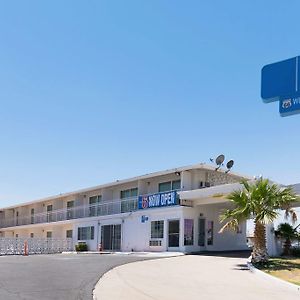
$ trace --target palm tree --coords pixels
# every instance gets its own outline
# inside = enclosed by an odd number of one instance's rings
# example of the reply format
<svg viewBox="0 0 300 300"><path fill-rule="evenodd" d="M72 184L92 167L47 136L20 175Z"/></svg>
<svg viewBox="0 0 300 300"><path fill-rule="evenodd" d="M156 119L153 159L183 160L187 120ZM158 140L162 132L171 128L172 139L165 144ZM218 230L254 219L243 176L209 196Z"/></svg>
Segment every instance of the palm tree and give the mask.
<svg viewBox="0 0 300 300"><path fill-rule="evenodd" d="M243 189L234 191L226 197L233 203L233 208L225 210L220 217L220 221L222 222L226 221L225 225L221 228L220 233L227 229L237 230L239 225L249 219L253 218L255 226L254 231L254 244L252 252L252 263L262 263L268 261L268 255L266 245L266 233L265 225L268 223L272 223L277 217L279 213L279 210L284 209L286 217L291 216L294 222L297 218L295 211L291 207L292 203L298 200L298 198L291 188L282 188L266 179L261 178L253 183L242 181Z"/></svg>
<svg viewBox="0 0 300 300"><path fill-rule="evenodd" d="M297 226L296 228L292 228L294 227L288 223L280 223L275 233L276 236L285 240L284 243L284 249L283 254L286 255L290 255L291 249L291 244L293 240L297 240L298 238Z"/></svg>

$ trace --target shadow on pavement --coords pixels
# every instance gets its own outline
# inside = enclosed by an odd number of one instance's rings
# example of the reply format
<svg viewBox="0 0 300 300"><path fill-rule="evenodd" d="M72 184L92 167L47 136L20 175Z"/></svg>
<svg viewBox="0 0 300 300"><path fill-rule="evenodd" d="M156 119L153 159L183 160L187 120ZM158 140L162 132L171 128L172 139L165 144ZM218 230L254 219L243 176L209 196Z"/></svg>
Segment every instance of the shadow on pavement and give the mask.
<svg viewBox="0 0 300 300"><path fill-rule="evenodd" d="M251 254L251 250L246 250L244 251L225 251L219 252L221 251L209 252L199 252L191 253L191 255L208 256L220 257L229 258L243 258L248 259ZM232 269L232 270L245 271L249 271L249 268L247 264L246 263L244 264L236 264Z"/></svg>
<svg viewBox="0 0 300 300"><path fill-rule="evenodd" d="M250 250L247 250L243 251L212 251L214 252L209 251L205 252L205 251L199 252L195 252L188 254L190 255L194 255L213 256L220 257L239 258L247 258L250 256L251 252Z"/></svg>
<svg viewBox="0 0 300 300"><path fill-rule="evenodd" d="M249 271L249 268L247 264L238 264L233 268L231 269L235 270L244 271Z"/></svg>

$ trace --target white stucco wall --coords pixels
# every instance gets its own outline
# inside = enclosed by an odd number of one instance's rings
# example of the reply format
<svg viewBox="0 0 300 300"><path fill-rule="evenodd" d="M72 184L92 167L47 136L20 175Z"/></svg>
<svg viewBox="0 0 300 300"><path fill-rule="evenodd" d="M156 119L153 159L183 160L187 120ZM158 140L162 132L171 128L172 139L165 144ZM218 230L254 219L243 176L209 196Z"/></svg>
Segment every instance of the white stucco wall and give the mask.
<svg viewBox="0 0 300 300"><path fill-rule="evenodd" d="M227 231L221 234L219 231L222 225L219 222L219 215L224 206L220 205L207 205L199 206L195 208L183 207L154 208L107 218L102 217L92 221L81 221L73 225L74 234L76 243L78 227L91 226L95 226L95 239L91 241L86 241L90 250L96 250L98 245L101 241L101 225L121 224L122 228L122 241L121 245L122 251L177 251L188 252L204 250L211 251L242 250L248 249L246 235L246 223L241 226L241 233ZM207 245L207 235L205 239L205 247L198 247L198 220L201 213L206 222L206 227L208 221L214 221L213 241L213 245ZM164 220L164 237L161 246L150 247L149 242L151 239L151 221L156 221L159 220ZM173 220L180 219L180 239L178 248L168 248L168 220ZM184 219L194 219L194 246L184 246ZM143 214L149 219L142 224L141 218Z"/></svg>
<svg viewBox="0 0 300 300"><path fill-rule="evenodd" d="M200 251L198 250L217 251L242 250L248 249L247 243L246 232L246 223L241 225L241 233L238 233L230 231L226 231L220 234L219 231L224 224L220 224L219 216L225 206L221 204L213 204L211 205L206 205L198 206L195 208L184 208L184 218L194 218L194 246L186 246L184 251ZM213 240L213 245L207 245L207 235L205 239L205 247L201 249L198 245L198 220L200 217L205 219L206 233L207 234L207 225L208 221L214 221Z"/></svg>
<svg viewBox="0 0 300 300"><path fill-rule="evenodd" d="M74 245L78 243L78 227L94 226L94 240L86 240L89 250L98 250L98 246L101 242L101 226L106 225L121 224L121 251L180 251L184 252L203 251L215 251L238 250L247 249L246 240L246 227L245 223L241 228L243 233L238 233L227 231L221 234L218 232L221 227L219 220L219 215L225 204L213 205L205 205L193 207L186 207L178 206L140 210L136 212L116 215L70 220L66 224L50 223L45 226L40 226L34 225L30 228L23 229L17 228L14 232L14 237L16 233L21 237L30 237L30 232L34 233L34 237L46 237L47 231L52 231L52 238L64 239L66 236L66 230L72 229ZM201 213L201 218L205 218L207 232L207 221L214 221L213 241L213 245L207 245L207 235L205 239L205 247L198 247L198 221ZM180 228L179 247L173 248L168 248L168 220L180 220ZM164 235L161 246L148 246L151 239L151 221L157 221L164 220ZM184 246L184 219L194 219L194 246ZM143 215L147 217L147 221L143 223L141 219ZM12 234L7 233L7 236Z"/></svg>

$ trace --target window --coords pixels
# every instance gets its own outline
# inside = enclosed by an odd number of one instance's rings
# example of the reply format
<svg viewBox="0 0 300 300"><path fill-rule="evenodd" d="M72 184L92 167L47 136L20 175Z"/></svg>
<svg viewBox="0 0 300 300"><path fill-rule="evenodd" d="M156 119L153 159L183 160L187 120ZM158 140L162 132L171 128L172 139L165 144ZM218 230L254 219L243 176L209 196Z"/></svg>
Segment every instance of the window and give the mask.
<svg viewBox="0 0 300 300"><path fill-rule="evenodd" d="M94 226L89 226L91 227L79 227L78 230L78 240L94 240Z"/></svg>
<svg viewBox="0 0 300 300"><path fill-rule="evenodd" d="M89 204L91 205L99 203L101 201L102 197L101 195L99 195L95 196L89 197Z"/></svg>
<svg viewBox="0 0 300 300"><path fill-rule="evenodd" d="M52 231L47 231L46 236L48 238L52 238Z"/></svg>
<svg viewBox="0 0 300 300"><path fill-rule="evenodd" d="M181 181L179 180L175 180L177 181L172 181L172 190L180 190L181 188Z"/></svg>
<svg viewBox="0 0 300 300"><path fill-rule="evenodd" d="M213 238L214 222L212 221L208 221L207 224L208 225L207 228L207 245L213 245Z"/></svg>
<svg viewBox="0 0 300 300"><path fill-rule="evenodd" d="M151 224L151 238L163 238L164 236L164 221L162 220L158 221L152 221Z"/></svg>
<svg viewBox="0 0 300 300"><path fill-rule="evenodd" d="M159 192L165 192L173 190L180 190L181 186L181 181L179 180L174 180L176 181L171 181L159 183Z"/></svg>
<svg viewBox="0 0 300 300"><path fill-rule="evenodd" d="M102 199L102 196L100 195L95 196L89 197L89 215L90 217L93 216L101 215L101 210L100 212L101 207L99 205Z"/></svg>
<svg viewBox="0 0 300 300"><path fill-rule="evenodd" d="M163 192L170 191L172 186L172 184L170 180L169 182L167 182L159 183L159 192Z"/></svg>
<svg viewBox="0 0 300 300"><path fill-rule="evenodd" d="M137 209L137 204L138 188L130 188L132 189L122 190L120 194L121 200L123 200L125 201L121 201L121 213L133 211ZM134 198L132 199L129 198ZM128 199L126 200L124 199Z"/></svg>
<svg viewBox="0 0 300 300"><path fill-rule="evenodd" d="M72 238L73 234L73 230L66 230L66 238Z"/></svg>
<svg viewBox="0 0 300 300"><path fill-rule="evenodd" d="M120 196L121 199L136 197L137 197L138 193L138 188L130 188L132 189L123 190L121 191Z"/></svg>
<svg viewBox="0 0 300 300"><path fill-rule="evenodd" d="M67 219L73 219L74 217L74 211L73 209L74 205L74 201L72 200L73 201L68 201L67 204Z"/></svg>
<svg viewBox="0 0 300 300"><path fill-rule="evenodd" d="M193 239L194 227L194 220L192 219L185 219L184 222L184 245L186 246L195 244L194 243Z"/></svg>
<svg viewBox="0 0 300 300"><path fill-rule="evenodd" d="M53 206L51 205L47 205L47 222L52 222L52 214Z"/></svg>
<svg viewBox="0 0 300 300"><path fill-rule="evenodd" d="M34 238L34 233L30 233L30 238Z"/></svg>
<svg viewBox="0 0 300 300"><path fill-rule="evenodd" d="M31 224L34 224L34 208L32 208L31 211Z"/></svg>

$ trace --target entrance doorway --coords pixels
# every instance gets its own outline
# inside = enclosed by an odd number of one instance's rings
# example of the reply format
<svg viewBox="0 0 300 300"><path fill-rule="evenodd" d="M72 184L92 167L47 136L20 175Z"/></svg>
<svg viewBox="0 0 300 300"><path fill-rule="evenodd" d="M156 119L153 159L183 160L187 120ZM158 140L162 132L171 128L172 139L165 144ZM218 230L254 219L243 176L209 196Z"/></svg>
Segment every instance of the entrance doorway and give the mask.
<svg viewBox="0 0 300 300"><path fill-rule="evenodd" d="M101 241L102 247L104 251L120 251L121 249L121 224L116 224L118 225L105 225L101 226Z"/></svg>
<svg viewBox="0 0 300 300"><path fill-rule="evenodd" d="M205 220L204 218L200 218L198 221L198 246L203 247L205 247Z"/></svg>
<svg viewBox="0 0 300 300"><path fill-rule="evenodd" d="M180 220L169 220L168 223L168 247L170 248L175 247L179 247L180 231Z"/></svg>

